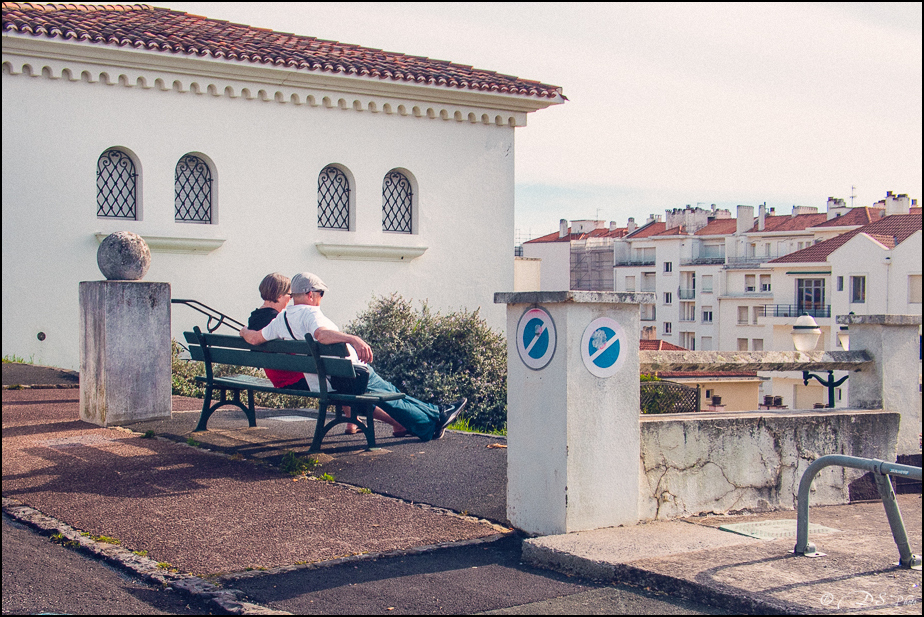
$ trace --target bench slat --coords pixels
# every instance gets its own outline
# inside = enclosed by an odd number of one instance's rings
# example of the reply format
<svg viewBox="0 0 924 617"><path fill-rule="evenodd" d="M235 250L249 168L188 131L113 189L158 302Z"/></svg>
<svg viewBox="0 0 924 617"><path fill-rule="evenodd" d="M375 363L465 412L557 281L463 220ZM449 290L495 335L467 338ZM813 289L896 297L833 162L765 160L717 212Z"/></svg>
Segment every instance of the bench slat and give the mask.
<svg viewBox="0 0 924 617"><path fill-rule="evenodd" d="M310 355L310 351L305 341L277 340L267 342L259 346L252 346L239 336L212 334L202 334L208 345L212 347L222 347L249 350L256 350L268 352L289 353L303 355ZM348 351L344 342L328 345L318 344L320 355L343 358L349 355ZM195 333L187 331L183 333L188 343L198 345L199 341Z"/></svg>
<svg viewBox="0 0 924 617"><path fill-rule="evenodd" d="M274 387L268 379L245 375L231 375L214 378L212 383L217 387L227 386L231 388L250 389L257 391L266 391L275 393L316 398L320 398L322 393L313 391L290 389L282 389ZM369 393L361 395L353 395L331 392L327 395L329 400L348 403L352 401L373 402L399 400L406 397L404 393ZM208 383L207 377L197 376L196 380L204 383Z"/></svg>
<svg viewBox="0 0 924 617"><path fill-rule="evenodd" d="M292 371L306 373L317 373L315 361L313 357L275 353L263 353L259 351L253 351L210 347L209 351L210 357L213 363ZM325 357L324 362L325 373L330 376L353 378L355 374L352 363L349 359Z"/></svg>

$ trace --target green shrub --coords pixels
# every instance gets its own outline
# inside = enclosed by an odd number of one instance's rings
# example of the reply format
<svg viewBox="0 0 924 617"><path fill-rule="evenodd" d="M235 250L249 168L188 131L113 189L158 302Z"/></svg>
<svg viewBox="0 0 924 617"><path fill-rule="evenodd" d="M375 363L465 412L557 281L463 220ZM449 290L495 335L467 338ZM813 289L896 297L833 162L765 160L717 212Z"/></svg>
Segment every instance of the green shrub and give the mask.
<svg viewBox="0 0 924 617"><path fill-rule="evenodd" d="M198 398L204 398L204 385L194 380L196 376L205 376L205 368L204 363L180 358L183 348L173 339L171 345L172 394ZM316 401L312 399L271 393L255 392L255 405L270 408L297 408L316 407ZM265 378L266 376L262 369L218 364L213 364L213 369L216 376L237 375L248 375ZM247 392L242 392L241 399L244 404L248 404L248 396Z"/></svg>
<svg viewBox="0 0 924 617"><path fill-rule="evenodd" d="M469 405L463 413L472 427L484 431L503 430L506 426L506 340L504 336L491 330L476 310L444 314L431 312L425 301L418 312L414 310L411 302L394 293L391 297L374 298L367 309L343 329L362 338L372 347L375 357L373 364L376 372L403 392L425 401L448 402L464 397L469 399Z"/></svg>

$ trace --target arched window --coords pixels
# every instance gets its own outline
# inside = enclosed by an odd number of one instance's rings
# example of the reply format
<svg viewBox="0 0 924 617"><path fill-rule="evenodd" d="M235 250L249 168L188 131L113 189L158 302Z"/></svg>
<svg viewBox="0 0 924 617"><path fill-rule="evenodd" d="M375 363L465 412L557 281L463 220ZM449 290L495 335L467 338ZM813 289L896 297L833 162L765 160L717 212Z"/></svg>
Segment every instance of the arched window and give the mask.
<svg viewBox="0 0 924 617"><path fill-rule="evenodd" d="M211 223L212 219L212 174L208 164L202 159L190 153L181 158L177 164L175 174L175 221Z"/></svg>
<svg viewBox="0 0 924 617"><path fill-rule="evenodd" d="M333 166L327 166L321 172L318 178L318 227L324 229L330 229L349 230L350 216L350 191L349 180L343 171Z"/></svg>
<svg viewBox="0 0 924 617"><path fill-rule="evenodd" d="M135 165L129 155L119 149L108 149L98 158L97 171L97 217L137 220L137 175Z"/></svg>
<svg viewBox="0 0 924 617"><path fill-rule="evenodd" d="M400 172L392 170L385 176L383 184L383 209L382 213L383 231L405 233L412 234L412 203L413 195L410 180Z"/></svg>

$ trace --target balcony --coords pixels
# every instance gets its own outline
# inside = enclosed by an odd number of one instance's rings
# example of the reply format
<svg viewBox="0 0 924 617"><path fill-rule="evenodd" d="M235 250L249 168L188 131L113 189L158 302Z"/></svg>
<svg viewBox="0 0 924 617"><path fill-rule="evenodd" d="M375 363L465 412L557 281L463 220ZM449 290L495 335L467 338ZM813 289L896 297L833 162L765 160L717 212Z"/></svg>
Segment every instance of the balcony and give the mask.
<svg viewBox="0 0 924 617"><path fill-rule="evenodd" d="M626 260L616 260L614 266L618 267L639 266L637 267L646 266L654 266L656 262L655 259L630 259Z"/></svg>
<svg viewBox="0 0 924 617"><path fill-rule="evenodd" d="M695 289L678 289L678 296L680 300L691 300L695 299L696 291Z"/></svg>
<svg viewBox="0 0 924 617"><path fill-rule="evenodd" d="M743 257L728 257L724 266L728 269L742 268L740 269L757 267L761 264L781 256L774 254L772 255L753 256Z"/></svg>
<svg viewBox="0 0 924 617"><path fill-rule="evenodd" d="M726 260L724 256L701 256L688 259L681 259L681 265L724 265Z"/></svg>
<svg viewBox="0 0 924 617"><path fill-rule="evenodd" d="M816 318L831 318L831 305L806 305L776 304L758 306L758 317L770 317L795 318L805 314Z"/></svg>

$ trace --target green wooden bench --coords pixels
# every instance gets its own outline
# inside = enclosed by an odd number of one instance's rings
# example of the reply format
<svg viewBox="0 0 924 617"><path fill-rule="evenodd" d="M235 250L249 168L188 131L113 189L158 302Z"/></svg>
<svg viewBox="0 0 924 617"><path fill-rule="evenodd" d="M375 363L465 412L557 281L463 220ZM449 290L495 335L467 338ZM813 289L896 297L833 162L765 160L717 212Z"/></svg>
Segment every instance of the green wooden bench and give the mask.
<svg viewBox="0 0 924 617"><path fill-rule="evenodd" d="M369 393L361 395L343 394L328 390L326 377L343 377L352 378L356 376L345 344L321 345L308 334L305 341L273 340L259 346L252 346L239 336L205 334L196 326L193 331L184 333L192 359L204 362L207 375L196 377L197 381L205 384L205 398L196 431L206 431L209 417L218 409L227 405L235 405L245 412L250 427L256 426L253 392L269 392L314 399L318 400L318 418L310 451L319 451L324 436L336 425L349 422L358 425L366 437L369 450L376 447L373 420L373 409L381 402L405 398L402 393ZM276 388L269 379L245 375L215 376L212 364L218 364L319 374L319 391ZM327 422L327 411L332 405L336 410L333 419ZM346 405L351 408L353 417L344 416L343 409ZM248 391L248 405L241 402L242 391ZM216 391L220 398L212 405Z"/></svg>

